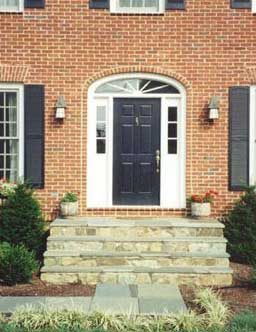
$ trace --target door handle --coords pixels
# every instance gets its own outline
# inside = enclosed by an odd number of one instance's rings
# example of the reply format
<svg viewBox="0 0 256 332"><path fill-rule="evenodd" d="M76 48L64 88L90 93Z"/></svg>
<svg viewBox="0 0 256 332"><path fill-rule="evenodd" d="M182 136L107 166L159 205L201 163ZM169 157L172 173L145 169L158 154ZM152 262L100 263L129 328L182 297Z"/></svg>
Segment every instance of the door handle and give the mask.
<svg viewBox="0 0 256 332"><path fill-rule="evenodd" d="M156 150L156 158L155 156L156 160L156 172L159 173L160 171L160 158L161 160L160 154L160 150Z"/></svg>

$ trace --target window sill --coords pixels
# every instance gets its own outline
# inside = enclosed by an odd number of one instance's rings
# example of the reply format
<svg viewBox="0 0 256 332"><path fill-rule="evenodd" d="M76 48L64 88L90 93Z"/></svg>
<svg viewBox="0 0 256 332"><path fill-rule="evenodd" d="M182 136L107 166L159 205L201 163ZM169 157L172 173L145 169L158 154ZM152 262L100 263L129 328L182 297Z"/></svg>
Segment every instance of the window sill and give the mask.
<svg viewBox="0 0 256 332"><path fill-rule="evenodd" d="M23 10L0 10L0 15L3 14L23 14Z"/></svg>

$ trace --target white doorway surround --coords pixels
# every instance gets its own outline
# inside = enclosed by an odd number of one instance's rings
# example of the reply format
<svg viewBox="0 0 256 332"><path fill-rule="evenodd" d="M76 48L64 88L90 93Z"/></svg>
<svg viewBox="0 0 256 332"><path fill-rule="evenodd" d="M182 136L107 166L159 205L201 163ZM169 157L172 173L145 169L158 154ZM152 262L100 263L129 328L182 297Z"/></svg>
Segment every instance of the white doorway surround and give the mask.
<svg viewBox="0 0 256 332"><path fill-rule="evenodd" d="M161 132L160 139L161 153L160 176L160 204L158 207L162 208L181 209L186 207L186 195L185 191L186 183L185 167L186 163L186 91L182 84L175 80L165 76L154 74L131 73L108 76L95 82L90 86L88 93L87 153L87 208L108 208L119 207L113 204L113 107L115 98L157 98L161 100ZM175 112L177 117L171 116L170 112ZM153 208L148 205L141 208Z"/></svg>

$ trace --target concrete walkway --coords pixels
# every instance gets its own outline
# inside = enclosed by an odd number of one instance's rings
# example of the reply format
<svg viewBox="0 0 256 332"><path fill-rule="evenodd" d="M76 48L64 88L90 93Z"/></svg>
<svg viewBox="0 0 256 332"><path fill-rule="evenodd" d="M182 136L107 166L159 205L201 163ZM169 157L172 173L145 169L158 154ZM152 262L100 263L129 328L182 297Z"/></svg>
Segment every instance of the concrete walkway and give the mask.
<svg viewBox="0 0 256 332"><path fill-rule="evenodd" d="M20 307L29 306L37 309L42 307L51 310L77 310L86 313L97 311L113 314L154 314L161 315L174 312L185 312L187 309L177 285L157 285L153 284L137 285L106 284L98 284L94 297L0 297L0 312L5 313L11 313Z"/></svg>

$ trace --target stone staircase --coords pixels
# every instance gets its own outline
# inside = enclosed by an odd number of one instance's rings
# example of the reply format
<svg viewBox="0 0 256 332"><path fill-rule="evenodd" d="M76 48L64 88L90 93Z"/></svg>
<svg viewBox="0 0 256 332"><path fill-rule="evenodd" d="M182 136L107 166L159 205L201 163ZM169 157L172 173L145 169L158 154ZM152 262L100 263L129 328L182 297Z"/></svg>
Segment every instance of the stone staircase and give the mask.
<svg viewBox="0 0 256 332"><path fill-rule="evenodd" d="M157 283L167 283L209 285L216 285L223 286L232 284L232 271L229 267L229 256L226 252L226 241L223 235L223 225L215 220L197 220L181 218L134 219L92 218L81 218L71 219L57 219L50 225L50 234L47 244L47 250L44 255L44 266L41 271L41 280L52 283L72 283L95 284L100 282L134 284Z"/></svg>

